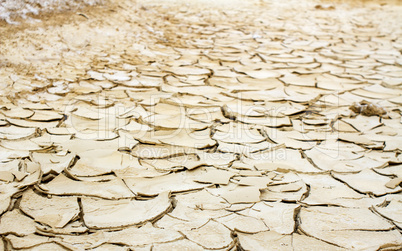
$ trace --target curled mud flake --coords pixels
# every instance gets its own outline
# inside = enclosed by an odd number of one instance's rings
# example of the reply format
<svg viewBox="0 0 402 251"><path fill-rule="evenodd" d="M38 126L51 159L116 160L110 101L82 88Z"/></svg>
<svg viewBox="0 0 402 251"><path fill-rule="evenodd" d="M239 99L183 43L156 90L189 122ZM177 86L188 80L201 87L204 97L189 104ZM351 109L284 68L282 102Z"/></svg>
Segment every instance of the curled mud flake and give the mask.
<svg viewBox="0 0 402 251"><path fill-rule="evenodd" d="M73 154L68 154L64 156L59 156L55 154L47 153L43 153L33 152L32 155L33 160L37 163L39 163L43 174L54 173L60 174L64 169L65 169L69 168L73 163L76 156Z"/></svg>
<svg viewBox="0 0 402 251"><path fill-rule="evenodd" d="M30 117L34 115L35 112L31 110L22 108L20 107L14 107L11 109L2 109L0 112L8 118L21 119L25 119Z"/></svg>
<svg viewBox="0 0 402 251"><path fill-rule="evenodd" d="M27 21L21 31L14 25L3 26L2 65L0 69L0 218L1 249L60 250L236 250L342 250L401 249L401 156L401 57L402 41L398 36L400 6L395 4L361 4L357 16L354 9L322 2L292 3L293 9L280 2L252 4L248 1L209 1L209 9L195 0L183 7L180 3L163 4L145 0L139 6L132 1L119 1L119 12L108 11L116 7L114 2L107 8L92 7L75 15L54 15L44 23ZM37 9L41 6L17 4L28 0L2 0L6 9L0 7L0 17L9 22L14 18L9 6ZM42 3L51 0L29 0ZM336 19L339 13L345 20ZM299 30L296 37L290 33Z"/></svg>
<svg viewBox="0 0 402 251"><path fill-rule="evenodd" d="M401 186L402 182L402 177L400 177L392 179L385 184L386 187L390 189L394 189L398 187L399 186Z"/></svg>
<svg viewBox="0 0 402 251"><path fill-rule="evenodd" d="M36 136L38 134L38 130L35 128L28 128L13 126L10 126L6 127L0 127L0 139L16 140L20 139L29 138Z"/></svg>
<svg viewBox="0 0 402 251"><path fill-rule="evenodd" d="M363 100L364 101L362 101L358 103L354 103L348 108L357 114L361 114L365 116L379 116L381 117L387 114L386 110L382 107L379 105Z"/></svg>
<svg viewBox="0 0 402 251"><path fill-rule="evenodd" d="M336 8L332 5L317 5L313 7L316 9L319 10L333 10Z"/></svg>
<svg viewBox="0 0 402 251"><path fill-rule="evenodd" d="M8 171L0 171L0 181L3 181L9 183L9 182L13 182L15 177L12 172Z"/></svg>
<svg viewBox="0 0 402 251"><path fill-rule="evenodd" d="M55 111L47 110L36 110L33 116L30 117L29 120L41 122L48 122L53 121L60 120L64 118L64 115L59 113Z"/></svg>

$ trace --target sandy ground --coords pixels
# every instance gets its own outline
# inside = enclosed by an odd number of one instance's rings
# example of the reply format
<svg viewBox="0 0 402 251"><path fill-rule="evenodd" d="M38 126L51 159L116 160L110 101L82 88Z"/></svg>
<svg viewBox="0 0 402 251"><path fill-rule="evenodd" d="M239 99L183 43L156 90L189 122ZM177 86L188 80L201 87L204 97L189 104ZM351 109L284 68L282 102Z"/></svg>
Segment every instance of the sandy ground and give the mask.
<svg viewBox="0 0 402 251"><path fill-rule="evenodd" d="M66 7L54 12L33 3L10 17L4 7L9 1L2 1L0 35L0 249L10 250L281 250L400 250L402 246L402 160L401 99L402 71L402 7L398 1L194 1L118 1L111 0L91 7Z"/></svg>

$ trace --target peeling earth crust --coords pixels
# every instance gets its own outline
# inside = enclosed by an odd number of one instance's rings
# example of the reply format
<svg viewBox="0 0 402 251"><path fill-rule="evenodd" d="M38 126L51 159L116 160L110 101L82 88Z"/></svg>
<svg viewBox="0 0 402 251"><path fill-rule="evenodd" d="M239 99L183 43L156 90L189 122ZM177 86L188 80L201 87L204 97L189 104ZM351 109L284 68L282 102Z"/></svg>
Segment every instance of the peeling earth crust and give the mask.
<svg viewBox="0 0 402 251"><path fill-rule="evenodd" d="M402 116L402 6L396 1L277 1L273 0L227 1L108 0L87 2L99 4L39 13L22 11L0 22L0 250L402 250Z"/></svg>

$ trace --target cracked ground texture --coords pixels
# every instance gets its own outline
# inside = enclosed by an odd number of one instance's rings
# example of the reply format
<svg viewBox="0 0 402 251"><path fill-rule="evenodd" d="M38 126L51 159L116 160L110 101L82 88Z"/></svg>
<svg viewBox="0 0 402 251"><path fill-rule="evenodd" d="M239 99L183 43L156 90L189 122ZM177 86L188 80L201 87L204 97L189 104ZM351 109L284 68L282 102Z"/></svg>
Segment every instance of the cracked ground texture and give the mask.
<svg viewBox="0 0 402 251"><path fill-rule="evenodd" d="M389 1L338 1L334 3L311 1L157 1L111 0L100 5L71 12L45 13L13 26L2 21L0 30L0 250L400 250L402 246L402 134L401 125L402 83L402 5Z"/></svg>

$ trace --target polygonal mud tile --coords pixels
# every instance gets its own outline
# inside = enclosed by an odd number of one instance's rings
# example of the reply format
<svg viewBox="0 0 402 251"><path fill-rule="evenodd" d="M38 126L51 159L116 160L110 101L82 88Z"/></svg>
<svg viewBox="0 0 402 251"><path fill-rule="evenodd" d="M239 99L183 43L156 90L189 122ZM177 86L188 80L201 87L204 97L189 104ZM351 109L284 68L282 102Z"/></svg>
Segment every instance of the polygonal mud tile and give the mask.
<svg viewBox="0 0 402 251"><path fill-rule="evenodd" d="M209 221L211 216L215 216L210 214L201 212L202 213L195 212L195 219L193 215L183 214L183 212L178 212L177 215L174 211L166 214L154 224L156 226L165 229L172 229L178 231L182 231L185 229L189 230L201 227ZM184 211L185 209L184 205L182 204L178 206L183 208L180 208L176 211ZM179 217L183 217L185 219L177 218ZM188 209L187 212L191 212ZM225 214L220 214L223 215Z"/></svg>
<svg viewBox="0 0 402 251"><path fill-rule="evenodd" d="M162 229L154 227L151 223L148 223L143 226L138 228L136 227L129 227L119 231L104 232L105 237L109 243L132 246L139 246L153 244L171 242L183 238L183 237L179 232L171 230ZM134 235L137 238L133 238Z"/></svg>
<svg viewBox="0 0 402 251"><path fill-rule="evenodd" d="M372 205L378 200L375 198L371 198L357 192L343 183L335 179L327 174L313 175L299 174L302 179L305 183L309 185L309 192L306 198L303 199L302 202L311 205L335 205L347 207L368 207Z"/></svg>
<svg viewBox="0 0 402 251"><path fill-rule="evenodd" d="M248 144L249 143L242 144L230 143L226 143L218 141L218 151L228 153L242 154L246 156L249 156L254 154L254 153L262 151L273 147L275 145L267 141L263 141L258 143Z"/></svg>
<svg viewBox="0 0 402 251"><path fill-rule="evenodd" d="M7 121L11 124L17 126L28 128L39 128L43 130L44 129L50 127L55 127L59 125L60 123L60 121L48 121L44 122L40 121L33 121L22 119L17 119L7 118Z"/></svg>
<svg viewBox="0 0 402 251"><path fill-rule="evenodd" d="M183 114L176 115L154 114L142 119L143 120L141 121L150 126L152 126L158 129L168 129L172 130L175 129L198 130L202 130L208 127L208 125L191 119L187 117Z"/></svg>
<svg viewBox="0 0 402 251"><path fill-rule="evenodd" d="M125 184L121 179L117 178L104 182L88 181L79 181L67 178L64 174L60 174L46 185L47 190L43 191L46 193L56 195L76 195L93 196L108 199L112 199L131 198L135 196Z"/></svg>
<svg viewBox="0 0 402 251"><path fill-rule="evenodd" d="M239 212L241 214L248 215L257 218L262 219L266 225L270 230L275 231L281 234L289 234L293 232L295 227L295 223L294 219L297 211L300 207L299 205L295 204L290 204L278 202L259 202L252 206L250 209Z"/></svg>
<svg viewBox="0 0 402 251"><path fill-rule="evenodd" d="M290 235L283 235L278 233L274 231L266 231L255 234L251 234L237 233L239 240L240 246L245 250L263 250L269 247L275 250L288 250L292 248L292 240Z"/></svg>
<svg viewBox="0 0 402 251"><path fill-rule="evenodd" d="M82 203L84 219L86 226L97 229L114 228L140 224L154 219L159 217L171 208L171 204L169 192L164 192L154 199L143 201L126 199L117 201L109 200L86 198L82 198Z"/></svg>
<svg viewBox="0 0 402 251"><path fill-rule="evenodd" d="M105 250L112 251L125 251L129 249L129 248L129 247L115 244L106 243L94 248L91 248L91 250L96 251L101 251ZM150 245L147 245L143 246L132 246L131 248L135 248L135 250L143 251L147 251L151 250L151 246Z"/></svg>
<svg viewBox="0 0 402 251"><path fill-rule="evenodd" d="M344 250L344 249L327 243L308 236L298 234L288 235L283 235L278 233L274 231L265 231L267 232L262 232L252 235L248 234L238 233L240 245L244 250L254 250L259 249L264 250L268 246L273 250L287 250L291 249L296 250L310 250L314 249L335 250Z"/></svg>
<svg viewBox="0 0 402 251"><path fill-rule="evenodd" d="M270 229L264 224L265 223L261 220L256 218L235 213L232 213L232 214L218 218L215 219L216 221L221 223L233 231L238 231L244 233L256 233L266 231Z"/></svg>
<svg viewBox="0 0 402 251"><path fill-rule="evenodd" d="M321 250L329 250L333 251L344 250L343 248L333 245L329 244L326 242L308 236L297 234L296 233L292 235L292 245L295 251L296 250L300 250L300 251L304 250L308 251L309 250L316 250L314 249Z"/></svg>
<svg viewBox="0 0 402 251"><path fill-rule="evenodd" d="M10 205L12 196L19 192L19 189L12 183L8 183L0 182L0 214L2 214L7 210Z"/></svg>
<svg viewBox="0 0 402 251"><path fill-rule="evenodd" d="M197 149L211 147L215 145L216 145L216 141L210 138L210 131L209 129L197 131L195 131L183 130L185 129L173 132L170 131L170 134L165 136L158 140L162 143L179 146L188 147L199 148Z"/></svg>
<svg viewBox="0 0 402 251"><path fill-rule="evenodd" d="M229 179L235 175L235 173L228 171L216 169L206 169L206 172L201 173L199 176L194 178L194 181L202 183L215 184L227 185L229 183Z"/></svg>
<svg viewBox="0 0 402 251"><path fill-rule="evenodd" d="M231 231L225 227L221 224L215 221L211 220L204 225L199 228L190 230L185 230L181 232L190 240L194 242L207 249L220 249L227 248L233 245L233 240L231 237Z"/></svg>
<svg viewBox="0 0 402 251"><path fill-rule="evenodd" d="M261 160L256 160L254 165L257 170L266 171L270 171L287 172L291 171L305 173L316 173L321 171L312 165L307 159L302 157L301 153L296 150L286 149L280 152L276 158L274 153L271 161Z"/></svg>
<svg viewBox="0 0 402 251"><path fill-rule="evenodd" d="M342 230L340 231L323 231L319 233L312 235L316 238L324 241L344 248L350 250L377 250L383 248L387 248L397 250L402 247L401 235L399 231L395 230L389 231L371 231L349 230Z"/></svg>
<svg viewBox="0 0 402 251"><path fill-rule="evenodd" d="M154 244L152 250L158 251L171 250L188 250L201 251L206 250L194 242L193 242L186 239L181 239L183 240L178 240L173 242L158 244Z"/></svg>
<svg viewBox="0 0 402 251"><path fill-rule="evenodd" d="M235 182L240 185L245 186L251 186L261 188L259 189L267 188L268 184L269 184L273 181L268 177L264 177L260 172L256 172L262 177L236 177L231 181L234 182Z"/></svg>
<svg viewBox="0 0 402 251"><path fill-rule="evenodd" d="M240 186L238 186L233 189L223 189L220 196L230 203L230 204L247 203L255 203L260 201L260 191L258 187Z"/></svg>
<svg viewBox="0 0 402 251"><path fill-rule="evenodd" d="M67 225L62 228L55 228L49 227L45 225L36 225L37 229L37 233L47 236L48 235L52 235L56 234L61 235L65 235L82 234L88 231L88 227L84 226L83 222L77 220L67 224Z"/></svg>
<svg viewBox="0 0 402 251"><path fill-rule="evenodd" d="M46 243L50 243L54 241L55 240L51 240L51 238L35 234L30 234L26 236L22 237L15 236L15 235L10 234L5 237L6 240L10 242L12 247L16 249L26 249L35 247Z"/></svg>
<svg viewBox="0 0 402 251"><path fill-rule="evenodd" d="M295 181L297 182L285 183L287 184L273 185L269 185L267 189L261 190L261 197L260 195L261 200L268 201L282 201L293 202L300 201L307 192L307 188L305 183L301 181Z"/></svg>
<svg viewBox="0 0 402 251"><path fill-rule="evenodd" d="M44 197L37 194L32 190L29 190L24 193L20 202L20 209L25 213L35 219L35 221L43 223L51 227L63 228L67 223L75 217L77 217L80 212L76 197L60 197L54 196L51 198Z"/></svg>
<svg viewBox="0 0 402 251"><path fill-rule="evenodd" d="M17 150L22 151L20 150L35 151L46 150L51 148L52 146L52 144L51 143L43 145L38 144L36 143L32 140L26 139L28 140L18 140L12 141L6 140L2 140L0 143L1 146L10 150Z"/></svg>
<svg viewBox="0 0 402 251"><path fill-rule="evenodd" d="M59 251L65 251L66 249L65 245L60 244L53 242L49 243L40 244L29 249L29 250L34 251L48 250Z"/></svg>
<svg viewBox="0 0 402 251"><path fill-rule="evenodd" d="M395 199L390 201L384 205L382 205L383 203L373 207L375 211L384 217L390 220L396 225L401 228L402 224L402 213L400 209L402 202L399 200Z"/></svg>
<svg viewBox="0 0 402 251"><path fill-rule="evenodd" d="M216 218L228 215L231 213L221 208L216 209L212 209L202 208L204 206L196 203L192 204L188 204L186 201L182 202L178 199L173 210L169 215L183 221L188 221L191 223L183 223L178 225L184 225L187 229L186 225L193 226L193 222L197 226L199 222L204 223L208 220L212 218Z"/></svg>
<svg viewBox="0 0 402 251"><path fill-rule="evenodd" d="M353 230L381 231L385 231L394 228L394 226L384 219L371 212L369 209L363 208L353 208L329 207L317 206L319 207L302 208L300 212L301 225L300 226L304 231L312 233L323 231Z"/></svg>
<svg viewBox="0 0 402 251"><path fill-rule="evenodd" d="M206 166L206 163L199 161L199 158L197 154L187 154L189 155L174 156L164 159L147 159L141 160L139 161L141 165L145 166L149 166L160 172L178 171L186 169L191 170L202 166Z"/></svg>
<svg viewBox="0 0 402 251"><path fill-rule="evenodd" d="M31 234L32 234L36 231L35 222L30 218L21 213L19 210L15 209L16 210L6 212L6 213L1 216L0 221L0 234L14 234L20 236L25 236Z"/></svg>
<svg viewBox="0 0 402 251"><path fill-rule="evenodd" d="M132 149L131 154L135 157L147 159L152 159L165 158L183 155L193 153L195 152L195 149L185 147L168 145L163 144L157 145L138 144Z"/></svg>
<svg viewBox="0 0 402 251"><path fill-rule="evenodd" d="M352 188L361 193L366 194L373 194L379 196L389 193L397 193L402 191L402 187L398 186L391 188L385 185L393 179L379 174L370 169L366 169L359 172L360 173L350 174L332 173L333 177L343 182Z"/></svg>
<svg viewBox="0 0 402 251"><path fill-rule="evenodd" d="M348 123L361 132L366 132L372 129L381 125L380 119L376 116L370 117L360 115L354 118L343 118L342 120Z"/></svg>
<svg viewBox="0 0 402 251"><path fill-rule="evenodd" d="M79 214L79 207L76 198L72 197L59 197L53 196L52 198L48 198L41 196L37 194L31 190L27 190L23 195L20 204L20 209L25 213L32 217L37 221L53 227L63 228L68 222Z"/></svg>
<svg viewBox="0 0 402 251"><path fill-rule="evenodd" d="M53 121L60 120L65 117L64 116L64 115L59 113L55 111L49 110L35 110L35 112L33 116L29 117L29 120L33 121L44 122L48 122Z"/></svg>
<svg viewBox="0 0 402 251"><path fill-rule="evenodd" d="M120 170L132 166L138 166L139 164L137 159L130 155L115 150L103 149L93 149L95 150L90 150L79 153L79 160L68 170L71 174L79 176L95 176L110 173L115 170Z"/></svg>
<svg viewBox="0 0 402 251"><path fill-rule="evenodd" d="M51 153L40 153L34 152L30 155L32 155L33 161L39 163L43 174L54 173L60 173L65 169L71 166L75 158L75 154L59 155Z"/></svg>
<svg viewBox="0 0 402 251"><path fill-rule="evenodd" d="M178 192L197 190L208 186L211 184L203 184L195 182L194 181L195 176L187 172L180 172L178 173L173 173L161 176L151 178L141 177L133 177L123 178L124 181L130 189L134 192L138 194L149 196L154 196L165 191Z"/></svg>
<svg viewBox="0 0 402 251"><path fill-rule="evenodd" d="M0 127L0 139L16 140L17 139L29 138L33 137L38 134L38 130L35 128L27 128L14 126L10 125L12 126L2 127Z"/></svg>
<svg viewBox="0 0 402 251"><path fill-rule="evenodd" d="M221 198L217 196L215 196L203 189L203 190L199 191L191 192L183 194L177 194L174 198L182 204L194 209L207 210L216 210L223 209L229 206L229 205L226 201Z"/></svg>
<svg viewBox="0 0 402 251"><path fill-rule="evenodd" d="M386 246L401 246L401 235L397 230L391 230L395 227L384 219L376 215L367 209L344 208L336 207L315 207L313 208L302 208L300 212L300 223L299 227L302 232L319 239L343 247L350 249L377 249Z"/></svg>
<svg viewBox="0 0 402 251"><path fill-rule="evenodd" d="M367 170L371 168L376 168L383 167L385 163L384 161L382 162L367 157L360 153L346 151L342 150L332 150L316 147L310 150L305 151L306 155L310 158L317 167L323 170L345 173L355 173Z"/></svg>
<svg viewBox="0 0 402 251"><path fill-rule="evenodd" d="M62 240L60 244L69 248L72 247L80 249L88 249L96 247L101 245L105 243L109 240L105 237L105 233L102 231L95 231L87 234L75 235L62 235L60 236Z"/></svg>
<svg viewBox="0 0 402 251"><path fill-rule="evenodd" d="M12 107L12 109L2 109L1 112L3 114L7 117L10 118L23 119L31 117L34 113L32 110L26 109L19 107Z"/></svg>

